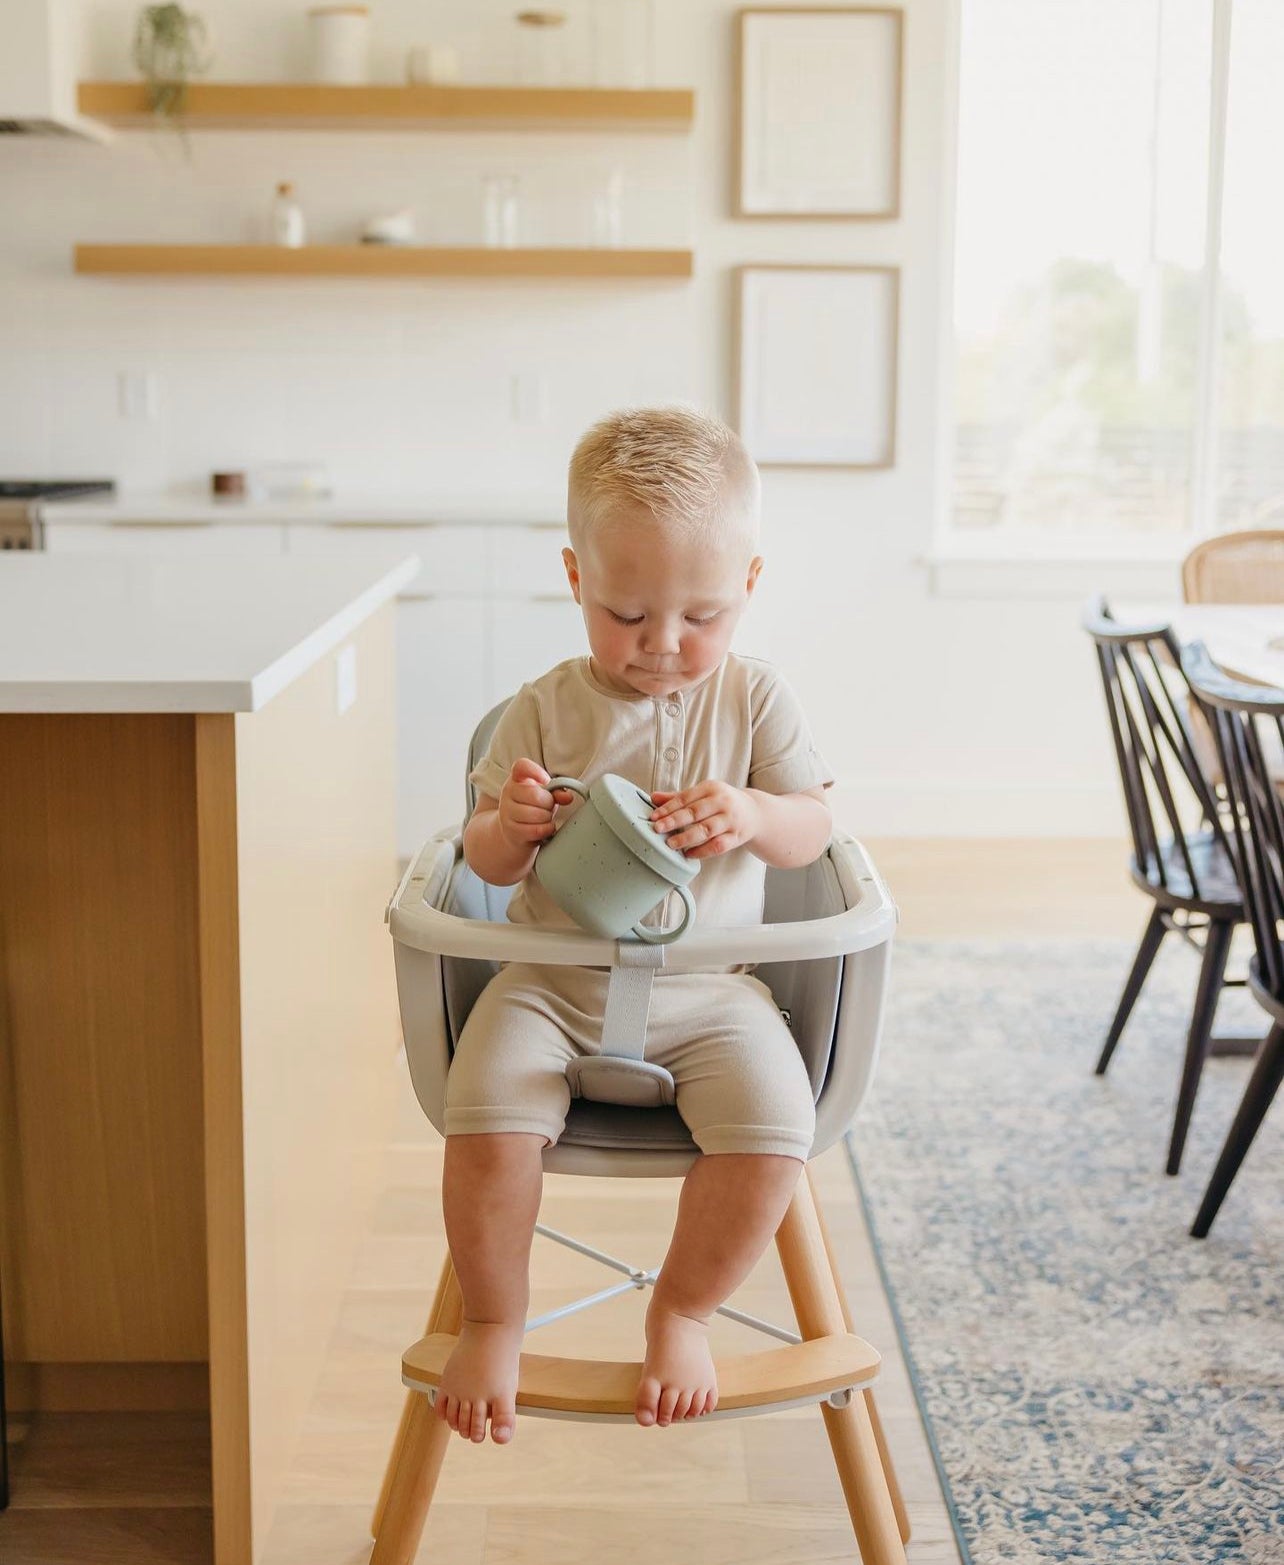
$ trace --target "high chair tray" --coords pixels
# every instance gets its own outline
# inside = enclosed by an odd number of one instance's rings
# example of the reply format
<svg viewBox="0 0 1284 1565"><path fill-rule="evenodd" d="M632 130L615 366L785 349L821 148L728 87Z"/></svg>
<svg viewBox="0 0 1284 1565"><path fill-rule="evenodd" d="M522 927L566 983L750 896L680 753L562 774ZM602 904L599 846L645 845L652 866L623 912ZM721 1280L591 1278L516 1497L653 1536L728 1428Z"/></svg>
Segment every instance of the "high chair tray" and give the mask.
<svg viewBox="0 0 1284 1565"><path fill-rule="evenodd" d="M881 1361L879 1353L860 1337L848 1334L823 1337L784 1347L717 1359L718 1403L715 1412L690 1422L811 1405L835 1397L835 1405L843 1405L842 1392L869 1384L876 1378ZM634 1410L642 1363L520 1354L517 1412L549 1417L634 1421ZM446 1363L459 1338L439 1333L424 1337L403 1353L403 1382L409 1389L434 1395Z"/></svg>
<svg viewBox="0 0 1284 1565"><path fill-rule="evenodd" d="M666 970L697 970L729 963L779 962L851 955L887 944L896 929L897 909L888 889L860 842L840 831L835 833L826 855L842 889L846 910L797 922L767 923L730 928L697 928L664 950ZM618 962L617 942L585 933L457 917L439 907L461 850L457 835L451 833L428 840L410 864L384 914L397 943L436 955L564 965L611 966Z"/></svg>

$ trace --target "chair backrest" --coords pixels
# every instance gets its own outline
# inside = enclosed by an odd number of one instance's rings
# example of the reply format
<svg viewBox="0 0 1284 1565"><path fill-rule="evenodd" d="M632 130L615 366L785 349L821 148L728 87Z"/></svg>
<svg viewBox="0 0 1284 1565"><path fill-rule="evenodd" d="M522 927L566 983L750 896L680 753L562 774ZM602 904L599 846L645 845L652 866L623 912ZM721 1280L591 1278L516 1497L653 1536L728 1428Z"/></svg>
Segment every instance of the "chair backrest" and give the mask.
<svg viewBox="0 0 1284 1565"><path fill-rule="evenodd" d="M1229 807L1234 860L1242 897L1252 926L1257 956L1256 977L1269 996L1284 1007L1284 957L1277 928L1284 915L1284 808L1271 758L1284 752L1284 690L1235 681L1216 667L1203 644L1197 641L1184 649L1181 661L1192 693L1211 725L1219 753Z"/></svg>
<svg viewBox="0 0 1284 1565"><path fill-rule="evenodd" d="M1203 895L1196 862L1187 845L1186 831L1206 822L1219 846L1228 849L1212 786L1199 759L1183 707L1187 693L1177 640L1168 624L1123 625L1113 619L1104 598L1096 598L1085 610L1082 623L1095 645L1137 866L1146 879L1163 888L1169 884L1170 870L1179 861L1195 900ZM1170 679L1181 687L1175 694Z"/></svg>
<svg viewBox="0 0 1284 1565"><path fill-rule="evenodd" d="M1187 603L1284 603L1284 530L1262 528L1223 534L1203 541L1187 553L1182 566L1183 597Z"/></svg>

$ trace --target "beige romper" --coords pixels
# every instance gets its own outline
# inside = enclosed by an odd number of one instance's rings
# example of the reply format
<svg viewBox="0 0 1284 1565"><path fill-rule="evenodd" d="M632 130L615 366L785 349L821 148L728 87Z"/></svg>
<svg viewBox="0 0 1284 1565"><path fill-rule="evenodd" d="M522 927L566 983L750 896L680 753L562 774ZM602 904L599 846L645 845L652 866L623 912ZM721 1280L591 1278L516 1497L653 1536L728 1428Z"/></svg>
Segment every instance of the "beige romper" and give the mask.
<svg viewBox="0 0 1284 1565"><path fill-rule="evenodd" d="M648 791L677 791L711 778L782 795L832 783L796 697L774 667L760 660L730 654L701 685L665 698L615 692L594 678L587 656L570 659L519 691L501 717L486 756L470 775L477 789L497 798L515 760L525 755L554 774L592 780L613 771ZM814 1100L805 1065L767 987L743 967L720 971L656 974L644 1056L668 1069L674 1078L676 1106L701 1151L767 1153L807 1158L814 1135ZM604 969L509 963L477 1000L458 1042L447 1079L446 1134L526 1131L559 1140L571 1098L565 1068L575 1056L599 1052L608 972ZM700 926L725 928L760 923L766 867L747 848L702 860L692 886ZM533 875L513 890L508 915L512 922L574 928ZM669 924L681 914L672 896L644 922ZM578 800L558 813L568 819L580 805Z"/></svg>

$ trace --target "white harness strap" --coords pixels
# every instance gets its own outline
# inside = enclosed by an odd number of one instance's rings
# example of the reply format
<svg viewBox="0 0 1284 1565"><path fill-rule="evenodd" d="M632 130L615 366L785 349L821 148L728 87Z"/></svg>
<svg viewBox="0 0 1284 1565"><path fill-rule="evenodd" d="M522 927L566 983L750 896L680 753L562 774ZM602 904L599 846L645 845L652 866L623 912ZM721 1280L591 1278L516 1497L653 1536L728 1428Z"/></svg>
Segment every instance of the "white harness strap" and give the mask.
<svg viewBox="0 0 1284 1565"><path fill-rule="evenodd" d="M654 973L665 964L664 946L630 942L617 942L617 964L611 968L606 999L600 1053L574 1058L566 1069L573 1096L630 1107L674 1105L675 1085L669 1070L644 1059L647 1026Z"/></svg>
<svg viewBox="0 0 1284 1565"><path fill-rule="evenodd" d="M603 1024L601 1050L603 1055L642 1060L644 1056L646 1032L655 970L664 965L665 949L662 945L617 942L617 963L610 971Z"/></svg>

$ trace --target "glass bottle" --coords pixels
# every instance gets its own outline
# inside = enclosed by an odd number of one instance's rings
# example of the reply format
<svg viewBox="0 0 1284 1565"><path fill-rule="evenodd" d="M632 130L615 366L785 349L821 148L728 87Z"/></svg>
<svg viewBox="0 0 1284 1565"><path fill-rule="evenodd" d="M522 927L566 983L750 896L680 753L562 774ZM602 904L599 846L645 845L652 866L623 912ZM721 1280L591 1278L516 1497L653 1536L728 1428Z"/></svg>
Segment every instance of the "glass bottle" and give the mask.
<svg viewBox="0 0 1284 1565"><path fill-rule="evenodd" d="M520 186L516 176L504 174L490 174L483 178L484 242L489 247L515 247L518 243Z"/></svg>
<svg viewBox="0 0 1284 1565"><path fill-rule="evenodd" d="M289 182L282 182L277 185L272 208L272 227L274 243L280 246L294 248L303 246L305 239L305 225L302 211L293 197L293 185Z"/></svg>

